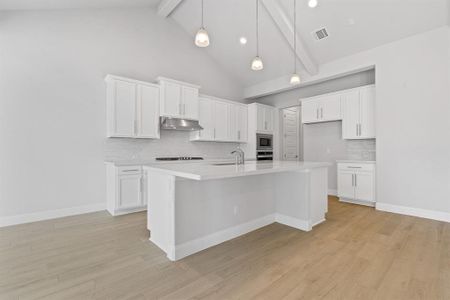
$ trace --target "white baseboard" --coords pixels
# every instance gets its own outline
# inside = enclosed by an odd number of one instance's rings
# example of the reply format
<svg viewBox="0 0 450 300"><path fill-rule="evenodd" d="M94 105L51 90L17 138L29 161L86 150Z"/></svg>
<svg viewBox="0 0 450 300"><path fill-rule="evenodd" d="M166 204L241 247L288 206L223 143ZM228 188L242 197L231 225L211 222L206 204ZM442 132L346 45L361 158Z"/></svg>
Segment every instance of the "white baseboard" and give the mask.
<svg viewBox="0 0 450 300"><path fill-rule="evenodd" d="M351 199L343 198L339 198L339 201L342 202L361 205L372 207L374 207L376 206L376 202L367 201L361 200Z"/></svg>
<svg viewBox="0 0 450 300"><path fill-rule="evenodd" d="M191 241L178 245L173 249L167 249L167 257L173 261L178 260L195 253L226 241L237 237L260 228L272 224L275 220L275 215L271 214L261 218L226 229Z"/></svg>
<svg viewBox="0 0 450 300"><path fill-rule="evenodd" d="M26 214L11 216L4 217L0 217L0 227L22 224L46 220L81 214L94 212L101 211L106 209L105 203L96 203L96 204L67 208Z"/></svg>
<svg viewBox="0 0 450 300"><path fill-rule="evenodd" d="M337 190L335 189L328 189L328 195L333 196L337 196Z"/></svg>
<svg viewBox="0 0 450 300"><path fill-rule="evenodd" d="M295 218L281 214L277 213L275 215L275 221L278 223L288 226L305 231L309 231L313 228L309 221L307 221Z"/></svg>
<svg viewBox="0 0 450 300"><path fill-rule="evenodd" d="M376 205L376 209L382 211L390 212L395 213L412 216L429 219L440 221L449 222L450 224L450 213L422 209L410 207L394 205L385 203L381 203L377 202Z"/></svg>

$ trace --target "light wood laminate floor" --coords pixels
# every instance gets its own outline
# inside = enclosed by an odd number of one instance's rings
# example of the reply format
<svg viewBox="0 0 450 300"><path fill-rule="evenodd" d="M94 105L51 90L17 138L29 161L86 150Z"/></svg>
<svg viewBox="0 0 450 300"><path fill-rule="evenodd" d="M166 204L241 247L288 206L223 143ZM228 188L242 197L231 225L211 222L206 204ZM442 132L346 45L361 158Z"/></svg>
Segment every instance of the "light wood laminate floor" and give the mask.
<svg viewBox="0 0 450 300"><path fill-rule="evenodd" d="M316 227L312 232L306 233L278 224L273 224L228 242L206 250L177 262L170 262L160 250L148 241L145 212L112 218L105 212L95 213L11 227L0 229L0 299L150 299L320 299L450 299L450 224L446 223L375 211L371 208L341 203L331 197L327 222Z"/></svg>

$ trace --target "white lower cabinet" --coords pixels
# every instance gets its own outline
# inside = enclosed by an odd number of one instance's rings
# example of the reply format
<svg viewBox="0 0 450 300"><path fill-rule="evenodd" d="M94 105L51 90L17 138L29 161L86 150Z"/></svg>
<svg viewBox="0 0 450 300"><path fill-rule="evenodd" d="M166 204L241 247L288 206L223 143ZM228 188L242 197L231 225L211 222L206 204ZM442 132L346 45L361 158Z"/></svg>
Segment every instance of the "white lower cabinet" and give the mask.
<svg viewBox="0 0 450 300"><path fill-rule="evenodd" d="M376 201L375 194L375 163L366 163L362 162L360 163L338 163L338 196L341 201L372 206L374 206Z"/></svg>
<svg viewBox="0 0 450 300"><path fill-rule="evenodd" d="M110 214L114 216L133 212L142 211L147 209L146 196L145 175L141 166L117 166L112 163L106 163L107 181L107 209Z"/></svg>

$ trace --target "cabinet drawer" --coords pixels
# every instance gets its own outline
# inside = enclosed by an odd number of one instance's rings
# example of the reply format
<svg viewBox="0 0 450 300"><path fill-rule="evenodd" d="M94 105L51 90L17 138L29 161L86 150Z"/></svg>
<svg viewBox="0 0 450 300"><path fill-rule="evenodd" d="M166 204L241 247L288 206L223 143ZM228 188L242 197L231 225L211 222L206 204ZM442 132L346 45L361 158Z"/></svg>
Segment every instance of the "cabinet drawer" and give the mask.
<svg viewBox="0 0 450 300"><path fill-rule="evenodd" d="M375 167L375 165L374 164L356 163L338 163L338 170L347 171L351 171L355 172L362 171L367 171L371 172L374 171Z"/></svg>
<svg viewBox="0 0 450 300"><path fill-rule="evenodd" d="M132 175L141 174L142 172L142 167L140 166L120 166L122 167L118 167L118 175Z"/></svg>

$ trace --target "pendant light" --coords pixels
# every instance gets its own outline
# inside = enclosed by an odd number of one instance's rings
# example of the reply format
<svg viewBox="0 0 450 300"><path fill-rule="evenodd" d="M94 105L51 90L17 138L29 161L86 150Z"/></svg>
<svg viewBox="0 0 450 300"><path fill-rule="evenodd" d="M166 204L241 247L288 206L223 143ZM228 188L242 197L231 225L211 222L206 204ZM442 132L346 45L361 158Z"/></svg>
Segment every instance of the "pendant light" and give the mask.
<svg viewBox="0 0 450 300"><path fill-rule="evenodd" d="M297 37L296 28L297 28L296 21L296 13L297 15L296 8L296 0L292 0L294 1L294 72L291 77L290 80L290 84L295 85L300 83L301 81L300 77L297 73L297 69L296 44Z"/></svg>
<svg viewBox="0 0 450 300"><path fill-rule="evenodd" d="M209 46L210 42L208 33L204 27L204 16L203 18L204 5L203 0L201 0L201 26L197 33L195 37L195 45L202 48L207 47Z"/></svg>
<svg viewBox="0 0 450 300"><path fill-rule="evenodd" d="M252 60L251 65L251 69L255 71L258 71L263 69L263 63L259 55L259 0L256 0L256 55L254 59Z"/></svg>

